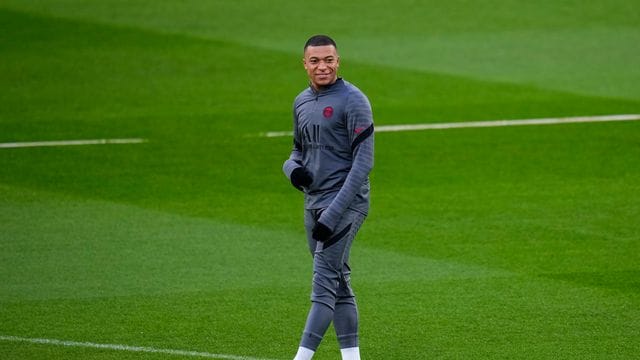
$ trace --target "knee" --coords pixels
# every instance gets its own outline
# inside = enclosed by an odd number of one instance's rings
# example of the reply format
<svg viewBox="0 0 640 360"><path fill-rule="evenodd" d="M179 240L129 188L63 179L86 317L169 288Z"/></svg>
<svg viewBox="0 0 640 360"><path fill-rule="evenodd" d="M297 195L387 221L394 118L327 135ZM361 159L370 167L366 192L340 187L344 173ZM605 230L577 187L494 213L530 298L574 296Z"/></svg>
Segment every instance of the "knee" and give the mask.
<svg viewBox="0 0 640 360"><path fill-rule="evenodd" d="M327 274L315 273L313 279L313 284L312 288L311 301L323 304L334 310L337 297L340 290L339 282L339 277Z"/></svg>

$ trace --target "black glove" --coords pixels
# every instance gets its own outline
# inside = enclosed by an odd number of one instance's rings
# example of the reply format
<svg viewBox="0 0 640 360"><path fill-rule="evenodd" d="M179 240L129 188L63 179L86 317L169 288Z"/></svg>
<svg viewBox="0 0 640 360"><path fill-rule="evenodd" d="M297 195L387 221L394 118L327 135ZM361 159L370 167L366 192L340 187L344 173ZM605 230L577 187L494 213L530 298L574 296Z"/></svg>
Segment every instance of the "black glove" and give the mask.
<svg viewBox="0 0 640 360"><path fill-rule="evenodd" d="M298 167L293 170L290 177L291 182L294 187L301 191L303 191L302 187L307 187L311 184L313 180L310 173L303 167Z"/></svg>
<svg viewBox="0 0 640 360"><path fill-rule="evenodd" d="M315 225L312 230L312 237L316 240L320 242L323 242L328 241L332 234L332 230L330 228L318 221Z"/></svg>

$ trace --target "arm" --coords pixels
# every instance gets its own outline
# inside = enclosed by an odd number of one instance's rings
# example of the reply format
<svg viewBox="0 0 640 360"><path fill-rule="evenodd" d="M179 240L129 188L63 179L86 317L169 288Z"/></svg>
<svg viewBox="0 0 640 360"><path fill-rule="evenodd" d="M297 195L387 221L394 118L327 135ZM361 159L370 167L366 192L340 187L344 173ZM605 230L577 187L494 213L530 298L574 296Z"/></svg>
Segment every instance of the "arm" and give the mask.
<svg viewBox="0 0 640 360"><path fill-rule="evenodd" d="M371 107L365 96L361 93L354 93L350 98L347 107L347 127L350 134L352 157L352 166L348 174L342 187L335 198L330 205L322 214L319 219L320 223L326 226L329 230L333 231L340 218L352 202L356 195L367 180L369 174L373 167L374 157L374 130Z"/></svg>
<svg viewBox="0 0 640 360"><path fill-rule="evenodd" d="M283 172L290 180L293 186L297 188L298 190L303 191L303 187L308 187L312 182L311 174L302 166L302 148L297 127L297 119L294 109L293 138L294 146L288 159L283 163Z"/></svg>
<svg viewBox="0 0 640 360"><path fill-rule="evenodd" d="M302 150L300 145L295 138L296 135L294 131L294 146L288 159L284 162L283 167L283 172L287 178L291 179L291 175L293 171L297 168L302 167Z"/></svg>
<svg viewBox="0 0 640 360"><path fill-rule="evenodd" d="M290 180L291 184L300 191L304 191L303 187L304 189L310 186L313 181L311 173L303 167L302 162L302 154L298 144L294 142L294 148L291 153L290 157L287 159L283 165L283 171Z"/></svg>

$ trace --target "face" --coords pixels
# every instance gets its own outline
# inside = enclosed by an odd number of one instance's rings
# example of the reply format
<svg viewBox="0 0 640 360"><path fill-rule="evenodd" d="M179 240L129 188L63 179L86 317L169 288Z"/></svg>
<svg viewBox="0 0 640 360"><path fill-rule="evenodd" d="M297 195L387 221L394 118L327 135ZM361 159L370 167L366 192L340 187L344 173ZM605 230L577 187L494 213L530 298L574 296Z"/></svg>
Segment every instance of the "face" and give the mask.
<svg viewBox="0 0 640 360"><path fill-rule="evenodd" d="M325 46L308 46L305 50L303 62L312 86L316 89L333 84L337 78L337 72L339 65L339 57L336 48L332 45L327 45Z"/></svg>

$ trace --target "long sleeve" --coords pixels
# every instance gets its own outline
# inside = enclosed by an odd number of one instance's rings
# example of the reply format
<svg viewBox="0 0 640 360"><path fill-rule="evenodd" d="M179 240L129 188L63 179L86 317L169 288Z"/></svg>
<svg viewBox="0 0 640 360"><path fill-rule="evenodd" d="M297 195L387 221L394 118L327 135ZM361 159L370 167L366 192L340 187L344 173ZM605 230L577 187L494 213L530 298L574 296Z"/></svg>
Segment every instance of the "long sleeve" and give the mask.
<svg viewBox="0 0 640 360"><path fill-rule="evenodd" d="M351 96L347 106L347 126L351 135L351 147L353 159L351 168L342 187L330 205L322 214L319 221L333 230L343 214L368 180L368 176L373 167L374 159L374 128L371 107L368 100L362 93L358 92Z"/></svg>
<svg viewBox="0 0 640 360"><path fill-rule="evenodd" d="M292 171L295 169L302 166L302 152L300 148L298 143L294 141L294 147L288 159L284 162L283 167L283 172L290 180Z"/></svg>
<svg viewBox="0 0 640 360"><path fill-rule="evenodd" d="M287 178L291 179L291 174L295 168L302 166L302 145L301 145L299 133L297 125L297 119L295 113L295 109L294 107L293 126L293 148L289 157L283 164L283 172Z"/></svg>

